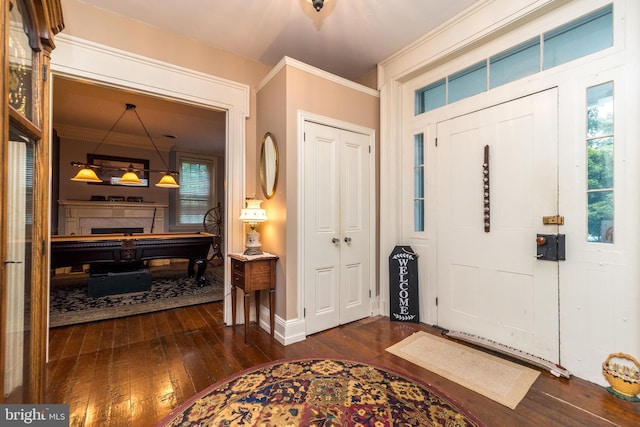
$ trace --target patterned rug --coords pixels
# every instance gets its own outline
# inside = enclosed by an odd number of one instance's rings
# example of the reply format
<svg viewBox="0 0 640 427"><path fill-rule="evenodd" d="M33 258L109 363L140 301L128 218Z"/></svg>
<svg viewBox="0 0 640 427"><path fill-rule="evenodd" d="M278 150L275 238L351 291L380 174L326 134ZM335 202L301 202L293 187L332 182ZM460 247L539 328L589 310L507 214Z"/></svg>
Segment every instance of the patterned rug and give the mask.
<svg viewBox="0 0 640 427"><path fill-rule="evenodd" d="M224 279L222 267L211 267L204 272L208 283L204 286L199 286L195 279L186 277L184 273L167 277L152 278L150 291L135 292L98 297L90 297L87 292L86 279L82 280L83 285L70 287L51 287L50 298L50 327L55 327L121 317L216 301L221 301L224 297Z"/></svg>
<svg viewBox="0 0 640 427"><path fill-rule="evenodd" d="M384 368L354 361L323 359L303 359L277 362L252 368L220 381L197 394L167 416L157 426L298 426L448 426L455 427L484 425L441 392L430 386Z"/></svg>

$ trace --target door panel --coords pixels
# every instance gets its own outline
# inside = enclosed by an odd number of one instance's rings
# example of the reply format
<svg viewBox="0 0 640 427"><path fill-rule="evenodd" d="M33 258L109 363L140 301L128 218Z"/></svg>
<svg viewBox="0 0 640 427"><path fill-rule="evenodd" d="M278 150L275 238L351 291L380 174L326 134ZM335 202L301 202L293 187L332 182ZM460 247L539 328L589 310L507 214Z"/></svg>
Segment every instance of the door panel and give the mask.
<svg viewBox="0 0 640 427"><path fill-rule="evenodd" d="M305 128L304 167L304 264L305 308L308 334L339 325L339 302L340 258L339 243L334 243L333 239L340 239L339 221L339 189L338 185L339 159L339 133L338 129L308 123Z"/></svg>
<svg viewBox="0 0 640 427"><path fill-rule="evenodd" d="M542 216L558 214L557 151L557 90L549 90L437 124L438 144L437 152L438 184L438 323L441 327L475 334L553 361L558 361L559 348L558 313L558 263L536 260L536 233L557 233L557 226L542 225ZM489 199L490 231L484 231L484 197L483 178L484 148L489 145Z"/></svg>
<svg viewBox="0 0 640 427"><path fill-rule="evenodd" d="M369 140L367 136L328 126L307 122L305 126L304 159L304 280L306 333L310 334L365 317L369 314L369 292L370 282L369 255L370 251L369 220L369 158L368 148Z"/></svg>
<svg viewBox="0 0 640 427"><path fill-rule="evenodd" d="M340 130L341 146L341 196L340 207L342 227L342 233L340 245L341 280L341 302L340 323L342 324L361 319L369 315L369 290L370 286L369 267L369 257L370 240L369 229L370 221L369 208L370 202L369 193L369 139L366 135Z"/></svg>

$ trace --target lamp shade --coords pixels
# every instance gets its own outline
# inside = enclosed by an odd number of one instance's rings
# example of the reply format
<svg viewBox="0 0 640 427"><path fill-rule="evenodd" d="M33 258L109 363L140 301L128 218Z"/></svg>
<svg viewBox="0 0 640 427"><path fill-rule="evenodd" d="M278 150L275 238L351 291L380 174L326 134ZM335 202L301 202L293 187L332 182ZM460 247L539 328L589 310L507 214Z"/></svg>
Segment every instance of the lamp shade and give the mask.
<svg viewBox="0 0 640 427"><path fill-rule="evenodd" d="M158 183L155 184L155 186L163 188L179 188L179 186L171 174L165 174Z"/></svg>
<svg viewBox="0 0 640 427"><path fill-rule="evenodd" d="M87 182L94 182L101 183L102 181L97 175L95 171L90 168L84 167L71 179L72 181Z"/></svg>
<svg viewBox="0 0 640 427"><path fill-rule="evenodd" d="M118 181L118 184L122 185L137 186L144 185L135 172L131 171L126 171Z"/></svg>
<svg viewBox="0 0 640 427"><path fill-rule="evenodd" d="M246 199L246 208L243 208L241 212L240 220L251 224L255 224L263 222L267 220L266 211L260 207L262 200L252 199Z"/></svg>

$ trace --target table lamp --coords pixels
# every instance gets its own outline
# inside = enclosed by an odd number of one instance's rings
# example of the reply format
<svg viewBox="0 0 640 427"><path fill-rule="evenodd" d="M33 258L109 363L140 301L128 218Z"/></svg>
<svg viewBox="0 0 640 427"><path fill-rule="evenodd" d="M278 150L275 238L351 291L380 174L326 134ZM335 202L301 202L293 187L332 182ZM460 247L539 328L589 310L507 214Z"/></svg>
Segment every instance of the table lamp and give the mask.
<svg viewBox="0 0 640 427"><path fill-rule="evenodd" d="M255 229L257 224L267 220L266 211L260 207L262 200L254 199L246 199L246 208L242 209L240 219L242 221L249 224L251 230L247 233L246 250L244 251L244 255L260 255L264 252L261 251L261 244L259 239L260 235Z"/></svg>

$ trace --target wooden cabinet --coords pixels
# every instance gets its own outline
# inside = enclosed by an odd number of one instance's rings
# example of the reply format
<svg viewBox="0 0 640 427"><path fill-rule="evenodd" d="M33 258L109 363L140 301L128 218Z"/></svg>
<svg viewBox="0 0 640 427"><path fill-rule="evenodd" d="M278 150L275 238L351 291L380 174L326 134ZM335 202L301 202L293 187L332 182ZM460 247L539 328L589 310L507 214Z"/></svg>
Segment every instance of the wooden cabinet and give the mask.
<svg viewBox="0 0 640 427"><path fill-rule="evenodd" d="M259 294L261 290L269 290L270 334L274 336L274 313L276 276L275 267L278 257L273 255L254 256L248 257L241 254L230 254L232 275L231 279L232 291L231 295L232 299L232 325L235 326L236 322L237 290L242 289L244 293L245 342L246 344L249 330L250 308L250 300L251 292L255 292L256 308L256 325L259 325Z"/></svg>
<svg viewBox="0 0 640 427"><path fill-rule="evenodd" d="M2 66L2 96L0 130L2 141L0 148L0 256L0 267L0 403L42 403L44 397L48 314L48 260L50 196L50 169L49 165L51 138L50 119L50 55L54 47L53 36L64 28L60 0L10 0L2 2L0 31L3 41L0 51Z"/></svg>

